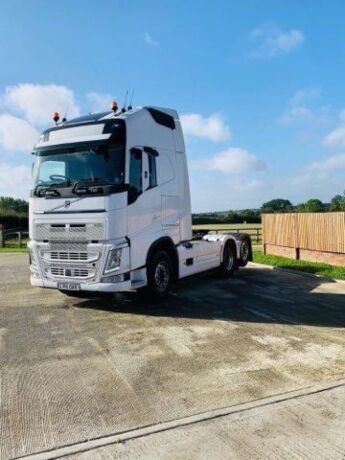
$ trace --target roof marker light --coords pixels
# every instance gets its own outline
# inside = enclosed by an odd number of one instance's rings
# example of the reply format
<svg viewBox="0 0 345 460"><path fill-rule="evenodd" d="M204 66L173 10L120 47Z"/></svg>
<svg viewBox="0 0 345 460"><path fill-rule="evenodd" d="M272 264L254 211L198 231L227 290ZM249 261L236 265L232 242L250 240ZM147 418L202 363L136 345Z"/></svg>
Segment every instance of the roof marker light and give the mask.
<svg viewBox="0 0 345 460"><path fill-rule="evenodd" d="M114 114L116 113L118 109L118 105L116 101L113 101L112 104L112 110L114 113Z"/></svg>
<svg viewBox="0 0 345 460"><path fill-rule="evenodd" d="M60 119L60 114L58 112L54 112L53 117L53 119L56 125L58 125L58 123Z"/></svg>

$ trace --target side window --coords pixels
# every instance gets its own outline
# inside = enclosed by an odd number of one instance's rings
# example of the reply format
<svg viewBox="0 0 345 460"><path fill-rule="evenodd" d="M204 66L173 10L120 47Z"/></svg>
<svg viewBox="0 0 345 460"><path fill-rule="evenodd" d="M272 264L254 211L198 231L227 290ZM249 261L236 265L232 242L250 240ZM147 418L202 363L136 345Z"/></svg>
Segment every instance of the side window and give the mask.
<svg viewBox="0 0 345 460"><path fill-rule="evenodd" d="M129 181L128 204L135 202L138 197L142 192L142 150L135 148L133 148L130 153L130 160Z"/></svg>
<svg viewBox="0 0 345 460"><path fill-rule="evenodd" d="M157 186L157 178L156 161L156 157L150 154L148 155L149 169L149 188L152 188Z"/></svg>

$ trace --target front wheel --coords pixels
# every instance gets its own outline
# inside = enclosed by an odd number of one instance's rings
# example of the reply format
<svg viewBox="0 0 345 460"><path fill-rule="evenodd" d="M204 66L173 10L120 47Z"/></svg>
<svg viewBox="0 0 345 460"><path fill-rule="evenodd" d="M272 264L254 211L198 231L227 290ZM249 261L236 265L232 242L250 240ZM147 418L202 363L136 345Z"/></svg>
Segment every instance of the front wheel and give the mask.
<svg viewBox="0 0 345 460"><path fill-rule="evenodd" d="M221 276L226 277L232 277L237 268L237 264L236 249L234 244L230 242L231 243L226 243L223 253L223 260L220 267L220 272Z"/></svg>
<svg viewBox="0 0 345 460"><path fill-rule="evenodd" d="M173 278L173 267L171 259L167 252L163 251L159 251L152 256L149 262L147 269L147 273L148 283L146 288L146 292L151 299L156 300L161 300L165 298L169 293L171 289Z"/></svg>

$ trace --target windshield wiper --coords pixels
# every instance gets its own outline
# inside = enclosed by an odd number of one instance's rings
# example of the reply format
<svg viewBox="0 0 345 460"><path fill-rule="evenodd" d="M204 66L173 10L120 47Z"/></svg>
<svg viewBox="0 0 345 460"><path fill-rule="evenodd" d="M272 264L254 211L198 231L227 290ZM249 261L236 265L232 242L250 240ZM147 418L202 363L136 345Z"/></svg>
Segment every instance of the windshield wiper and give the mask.
<svg viewBox="0 0 345 460"><path fill-rule="evenodd" d="M78 195L84 195L89 193L92 194L102 194L103 192L103 188L99 186L98 182L92 179L81 179L83 180L76 181L73 186L72 191L72 193L74 193ZM104 185L108 185L113 183L106 181L105 181L101 184ZM92 184L97 184L98 185L94 185Z"/></svg>
<svg viewBox="0 0 345 460"><path fill-rule="evenodd" d="M71 185L71 181L72 180L68 179L65 181L49 183L43 183L37 184L34 190L34 194L40 196L46 195L46 191L50 190L54 191L55 189L64 187L68 187ZM53 196L52 193L51 196Z"/></svg>
<svg viewBox="0 0 345 460"><path fill-rule="evenodd" d="M60 196L60 192L55 188L53 188L50 186L45 185L41 184L37 184L34 190L34 195L38 196L39 197L55 197Z"/></svg>

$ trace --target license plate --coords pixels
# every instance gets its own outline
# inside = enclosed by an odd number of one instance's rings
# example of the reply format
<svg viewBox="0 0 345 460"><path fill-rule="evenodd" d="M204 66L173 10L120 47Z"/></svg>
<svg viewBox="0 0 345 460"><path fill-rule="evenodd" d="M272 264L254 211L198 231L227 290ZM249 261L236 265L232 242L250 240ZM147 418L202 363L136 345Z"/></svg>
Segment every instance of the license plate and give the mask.
<svg viewBox="0 0 345 460"><path fill-rule="evenodd" d="M63 290L74 291L78 291L81 289L80 284L76 283L65 282L62 282L58 283L58 289Z"/></svg>

